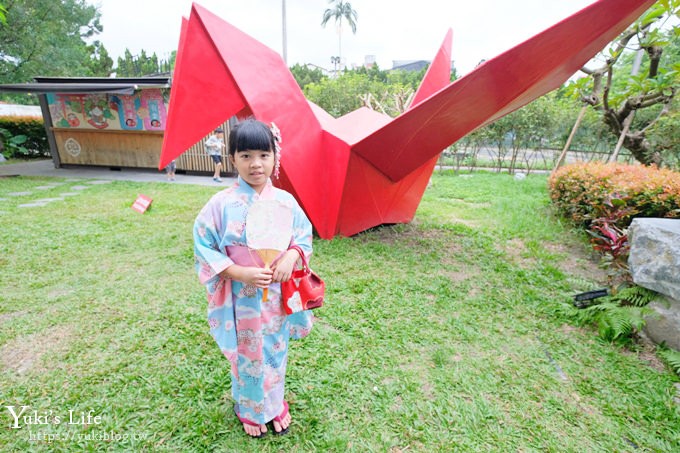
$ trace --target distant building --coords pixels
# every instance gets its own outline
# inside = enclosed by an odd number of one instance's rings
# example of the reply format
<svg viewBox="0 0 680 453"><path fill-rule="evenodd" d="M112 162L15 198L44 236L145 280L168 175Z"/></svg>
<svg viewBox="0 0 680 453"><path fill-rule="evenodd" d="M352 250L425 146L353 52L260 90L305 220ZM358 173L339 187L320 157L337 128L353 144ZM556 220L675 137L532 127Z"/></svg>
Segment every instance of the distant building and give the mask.
<svg viewBox="0 0 680 453"><path fill-rule="evenodd" d="M391 70L416 71L420 71L428 66L433 61L429 60L393 60L393 65ZM454 61L452 59L451 64L451 71L453 72L455 69L454 65Z"/></svg>
<svg viewBox="0 0 680 453"><path fill-rule="evenodd" d="M332 76L336 73L332 70L330 70L312 63L305 63L307 64L302 64L302 66L308 68L306 69L315 70L317 69L321 71L323 75L328 76Z"/></svg>
<svg viewBox="0 0 680 453"><path fill-rule="evenodd" d="M364 67L366 67L368 69L372 68L376 63L376 56L374 55L365 55L364 63Z"/></svg>
<svg viewBox="0 0 680 453"><path fill-rule="evenodd" d="M432 62L429 60L393 60L393 65L391 70L396 70L411 71L415 72L420 71L428 66Z"/></svg>

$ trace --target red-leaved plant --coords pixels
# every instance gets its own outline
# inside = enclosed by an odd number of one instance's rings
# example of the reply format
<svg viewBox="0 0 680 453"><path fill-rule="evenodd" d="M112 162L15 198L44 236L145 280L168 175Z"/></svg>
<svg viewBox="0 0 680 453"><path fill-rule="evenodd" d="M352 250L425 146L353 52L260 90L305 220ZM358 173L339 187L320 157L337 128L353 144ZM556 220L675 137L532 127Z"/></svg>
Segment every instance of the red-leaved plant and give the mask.
<svg viewBox="0 0 680 453"><path fill-rule="evenodd" d="M596 207L595 212L600 216L592 220L587 231L591 236L591 242L593 249L601 253L603 258L602 262L604 267L608 269L610 284L630 281L630 272L627 264L630 248L628 240L627 229L618 225L628 224L628 219L638 213L635 207L626 206L625 199L615 196L608 196L602 205Z"/></svg>

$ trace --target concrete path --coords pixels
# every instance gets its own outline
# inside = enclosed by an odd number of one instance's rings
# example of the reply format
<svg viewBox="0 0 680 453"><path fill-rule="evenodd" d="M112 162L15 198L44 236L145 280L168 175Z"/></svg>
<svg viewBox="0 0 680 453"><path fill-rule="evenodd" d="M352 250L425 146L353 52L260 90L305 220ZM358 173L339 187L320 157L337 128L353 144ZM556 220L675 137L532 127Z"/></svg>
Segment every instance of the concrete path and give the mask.
<svg viewBox="0 0 680 453"><path fill-rule="evenodd" d="M168 181L164 172L151 169L130 169L124 168L119 171L112 170L108 167L77 167L55 168L52 160L31 161L13 164L0 164L0 177L7 176L36 176L53 177L70 179L122 180L144 182L164 182L170 184L190 184L220 187L227 187L235 181L235 177L222 177L222 183L213 182L211 175L191 175L177 174L174 181Z"/></svg>

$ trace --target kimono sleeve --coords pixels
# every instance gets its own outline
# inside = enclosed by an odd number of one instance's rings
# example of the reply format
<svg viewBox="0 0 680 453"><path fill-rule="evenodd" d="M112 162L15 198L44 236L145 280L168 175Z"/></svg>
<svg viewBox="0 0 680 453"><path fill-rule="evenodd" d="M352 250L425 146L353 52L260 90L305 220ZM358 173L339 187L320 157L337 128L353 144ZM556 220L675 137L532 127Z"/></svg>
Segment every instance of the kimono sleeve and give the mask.
<svg viewBox="0 0 680 453"><path fill-rule="evenodd" d="M220 246L221 240L222 215L219 203L212 199L200 212L195 221L193 230L195 262L195 267L199 277L200 282L205 285L218 279L218 274L230 266L234 263Z"/></svg>

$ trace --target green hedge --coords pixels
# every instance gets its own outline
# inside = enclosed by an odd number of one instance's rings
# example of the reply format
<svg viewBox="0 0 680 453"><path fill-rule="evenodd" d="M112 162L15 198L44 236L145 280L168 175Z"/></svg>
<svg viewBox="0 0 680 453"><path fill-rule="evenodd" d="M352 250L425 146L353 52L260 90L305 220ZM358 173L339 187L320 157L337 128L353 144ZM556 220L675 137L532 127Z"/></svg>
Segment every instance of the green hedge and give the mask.
<svg viewBox="0 0 680 453"><path fill-rule="evenodd" d="M680 173L667 169L660 169L653 166L631 165L616 163L579 163L560 168L551 177L549 181L550 198L560 213L580 226L589 227L593 221L604 217L620 228L626 228L634 217L657 217L680 218Z"/></svg>
<svg viewBox="0 0 680 453"><path fill-rule="evenodd" d="M4 117L0 116L0 150L6 158L19 158L24 159L29 158L50 157L50 152L49 145L42 118L13 116L11 117Z"/></svg>

